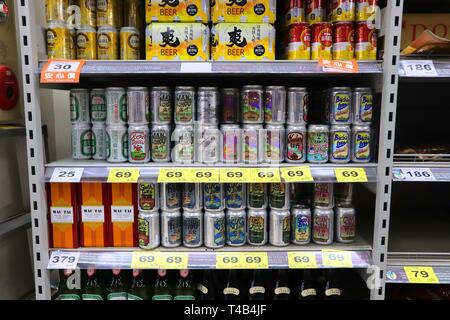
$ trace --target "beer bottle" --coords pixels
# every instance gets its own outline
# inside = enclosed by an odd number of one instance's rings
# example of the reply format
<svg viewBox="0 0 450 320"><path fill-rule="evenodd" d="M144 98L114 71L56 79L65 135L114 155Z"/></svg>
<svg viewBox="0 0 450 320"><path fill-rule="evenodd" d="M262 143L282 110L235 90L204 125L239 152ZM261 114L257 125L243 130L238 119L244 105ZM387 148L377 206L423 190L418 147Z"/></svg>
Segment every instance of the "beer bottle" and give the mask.
<svg viewBox="0 0 450 320"><path fill-rule="evenodd" d="M308 269L303 270L303 275L300 287L299 298L301 300L316 300L317 296L317 291L315 287L315 282L313 278L312 270Z"/></svg>
<svg viewBox="0 0 450 320"><path fill-rule="evenodd" d="M137 269L133 269L132 274L133 277L131 286L128 292L128 300L151 300L151 297L150 288L148 287L144 277L144 272L141 270Z"/></svg>
<svg viewBox="0 0 450 320"><path fill-rule="evenodd" d="M327 300L338 300L342 298L342 294L343 292L339 278L339 270L333 269L329 269L326 281L325 288L325 295L324 299Z"/></svg>
<svg viewBox="0 0 450 320"><path fill-rule="evenodd" d="M262 276L262 271L258 269L257 269L253 271L253 275L249 291L249 300L254 301L258 301L265 300L265 292L266 292L263 279Z"/></svg>
<svg viewBox="0 0 450 320"><path fill-rule="evenodd" d="M183 270L179 270L179 276L175 289L175 295L174 300L195 300L195 288L193 284L192 278L190 274L190 271L186 269L181 269Z"/></svg>
<svg viewBox="0 0 450 320"><path fill-rule="evenodd" d="M60 281L57 295L56 300L81 300L80 296L79 291L76 287L75 282L75 276L76 278L75 270L71 270L67 269L65 270L64 270L62 275L60 275L61 280Z"/></svg>
<svg viewBox="0 0 450 320"><path fill-rule="evenodd" d="M106 295L105 292L104 288L102 284L98 275L98 271L94 268L87 268L86 273L87 277L85 285L82 291L82 299L85 300L104 300Z"/></svg>
<svg viewBox="0 0 450 320"><path fill-rule="evenodd" d="M291 291L289 285L287 277L287 271L284 269L279 269L277 273L276 281L274 291L273 300L289 300Z"/></svg>
<svg viewBox="0 0 450 320"><path fill-rule="evenodd" d="M223 291L223 296L224 300L240 300L241 298L241 293L239 287L238 277L237 274L237 270L231 269L228 274L228 278L226 284L226 285Z"/></svg>
<svg viewBox="0 0 450 320"><path fill-rule="evenodd" d="M167 274L167 270L163 269L159 269L161 270L158 270L153 292L152 300L171 300L173 299L170 288Z"/></svg>
<svg viewBox="0 0 450 320"><path fill-rule="evenodd" d="M112 277L110 282L107 288L107 300L127 300L127 291L124 274L123 273L121 269L112 269Z"/></svg>
<svg viewBox="0 0 450 320"><path fill-rule="evenodd" d="M197 296L198 300L202 300L207 301L215 300L216 296L215 291L215 287L214 283L212 270L205 270L203 273L202 279L199 283L197 287Z"/></svg>

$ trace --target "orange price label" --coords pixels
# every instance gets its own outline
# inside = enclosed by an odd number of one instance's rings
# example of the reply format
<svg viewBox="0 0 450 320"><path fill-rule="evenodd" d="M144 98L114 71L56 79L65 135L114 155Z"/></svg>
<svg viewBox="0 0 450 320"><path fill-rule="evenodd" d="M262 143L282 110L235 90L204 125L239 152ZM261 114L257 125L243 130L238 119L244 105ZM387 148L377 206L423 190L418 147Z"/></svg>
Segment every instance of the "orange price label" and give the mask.
<svg viewBox="0 0 450 320"><path fill-rule="evenodd" d="M330 60L320 59L318 64L322 67L324 72L330 71L331 72L341 72L354 73L358 73L359 69L358 63L354 59L350 61L336 60Z"/></svg>
<svg viewBox="0 0 450 320"><path fill-rule="evenodd" d="M79 83L80 75L81 70L85 63L85 60L50 60L42 67L40 82L43 83Z"/></svg>

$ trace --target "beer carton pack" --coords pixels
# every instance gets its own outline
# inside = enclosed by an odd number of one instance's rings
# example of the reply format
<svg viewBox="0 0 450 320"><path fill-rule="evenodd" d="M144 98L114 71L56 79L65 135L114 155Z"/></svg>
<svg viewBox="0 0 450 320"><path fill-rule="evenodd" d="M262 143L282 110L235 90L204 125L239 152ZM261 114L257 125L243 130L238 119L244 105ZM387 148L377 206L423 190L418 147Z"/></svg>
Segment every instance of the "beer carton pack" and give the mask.
<svg viewBox="0 0 450 320"><path fill-rule="evenodd" d="M213 23L224 22L249 22L270 23L274 23L276 19L276 0L211 0L211 14Z"/></svg>
<svg viewBox="0 0 450 320"><path fill-rule="evenodd" d="M146 30L146 60L187 60L204 61L209 59L209 28L205 25L201 23L151 23Z"/></svg>
<svg viewBox="0 0 450 320"><path fill-rule="evenodd" d="M210 0L146 0L146 20L147 24L154 22L201 22L206 23L209 21L210 11Z"/></svg>
<svg viewBox="0 0 450 320"><path fill-rule="evenodd" d="M212 29L212 42L211 47L213 60L275 60L275 30L273 26L267 23L218 23Z"/></svg>

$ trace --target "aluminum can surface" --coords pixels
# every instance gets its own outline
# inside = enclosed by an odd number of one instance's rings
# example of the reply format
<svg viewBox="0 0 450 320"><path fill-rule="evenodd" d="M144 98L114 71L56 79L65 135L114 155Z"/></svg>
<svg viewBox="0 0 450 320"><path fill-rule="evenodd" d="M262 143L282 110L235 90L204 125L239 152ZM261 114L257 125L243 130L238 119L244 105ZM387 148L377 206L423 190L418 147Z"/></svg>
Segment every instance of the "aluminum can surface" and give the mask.
<svg viewBox="0 0 450 320"><path fill-rule="evenodd" d="M70 108L71 124L80 123L90 124L91 122L90 116L89 91L88 89L71 89L70 92Z"/></svg>
<svg viewBox="0 0 450 320"><path fill-rule="evenodd" d="M76 53L77 59L86 60L97 60L97 32L95 28L90 26L81 26L76 32Z"/></svg>
<svg viewBox="0 0 450 320"><path fill-rule="evenodd" d="M333 38L332 27L331 23L325 22L320 22L312 25L312 30L311 59L316 60L322 59L331 60L332 58L332 50Z"/></svg>
<svg viewBox="0 0 450 320"><path fill-rule="evenodd" d="M92 151L93 159L96 160L106 160L107 155L106 146L107 139L106 136L106 125L102 123L94 123L92 127L92 137L93 141L92 146Z"/></svg>
<svg viewBox="0 0 450 320"><path fill-rule="evenodd" d="M311 60L311 31L310 27L308 23L298 23L290 25L289 30L289 41L287 49L287 56L288 60Z"/></svg>
<svg viewBox="0 0 450 320"><path fill-rule="evenodd" d="M308 92L306 88L298 87L290 87L287 94L288 98L287 124L298 125L302 124L306 125L308 118L308 112L309 96Z"/></svg>
<svg viewBox="0 0 450 320"><path fill-rule="evenodd" d="M195 106L195 91L194 87L177 87L175 91L175 124L190 125L194 124Z"/></svg>
<svg viewBox="0 0 450 320"><path fill-rule="evenodd" d="M268 202L267 188L266 184L262 183L250 183L246 185L248 186L248 188L247 192L248 198L248 202L247 204L248 208L255 209L263 209L267 208Z"/></svg>
<svg viewBox="0 0 450 320"><path fill-rule="evenodd" d="M123 0L97 0L97 26L112 26L118 28L122 27L123 18L122 20L123 6Z"/></svg>
<svg viewBox="0 0 450 320"><path fill-rule="evenodd" d="M311 211L309 207L305 206L294 206L291 211L291 220L292 224L291 231L291 239L293 244L302 245L310 243L311 239L311 226L312 222L311 215Z"/></svg>
<svg viewBox="0 0 450 320"><path fill-rule="evenodd" d="M328 115L327 119L329 124L350 124L352 121L352 92L351 88L347 87L335 87L328 90L329 99L328 110Z"/></svg>
<svg viewBox="0 0 450 320"><path fill-rule="evenodd" d="M150 101L151 107L151 122L155 124L155 123L162 124L170 124L172 120L173 111L172 102L172 97L170 89L167 87L152 87L151 92L151 97Z"/></svg>
<svg viewBox="0 0 450 320"><path fill-rule="evenodd" d="M265 100L264 109L265 119L265 123L278 124L284 124L286 121L286 99L287 101L286 91L285 87L279 86L269 86L265 88Z"/></svg>
<svg viewBox="0 0 450 320"><path fill-rule="evenodd" d="M313 163L324 163L328 162L329 156L329 127L326 125L309 125L308 130L308 149L307 158L308 162Z"/></svg>
<svg viewBox="0 0 450 320"><path fill-rule="evenodd" d="M105 89L92 89L90 92L91 119L92 123L105 123L107 119L107 111L106 96Z"/></svg>
<svg viewBox="0 0 450 320"><path fill-rule="evenodd" d="M70 31L65 21L51 21L47 24L46 31L46 36L47 54L49 59L71 59L72 52L71 51L71 38Z"/></svg>
<svg viewBox="0 0 450 320"><path fill-rule="evenodd" d="M235 88L222 88L221 91L221 112L220 116L221 120L221 124L235 124L240 122L240 94L239 89Z"/></svg>
<svg viewBox="0 0 450 320"><path fill-rule="evenodd" d="M85 0L83 1L78 1L77 3L80 8L80 14L81 16L80 25L84 26L97 27L97 1L95 0Z"/></svg>
<svg viewBox="0 0 450 320"><path fill-rule="evenodd" d="M211 164L217 163L221 161L221 154L222 150L221 139L221 133L217 125L207 125L201 124L196 127L195 136L196 134L195 145L196 149L195 152L196 158L196 162L200 163Z"/></svg>
<svg viewBox="0 0 450 320"><path fill-rule="evenodd" d="M110 87L105 90L107 109L107 121L106 119L107 124L115 124L126 125L128 120L127 97L125 88L114 87Z"/></svg>
<svg viewBox="0 0 450 320"><path fill-rule="evenodd" d="M120 31L120 60L140 60L140 42L141 42L139 30L134 27L123 27Z"/></svg>
<svg viewBox="0 0 450 320"><path fill-rule="evenodd" d="M355 19L355 0L333 0L331 6L331 22L346 21L354 21Z"/></svg>
<svg viewBox="0 0 450 320"><path fill-rule="evenodd" d="M330 209L334 207L334 184L332 183L315 183L314 186L314 194L313 203L315 207L326 208Z"/></svg>
<svg viewBox="0 0 450 320"><path fill-rule="evenodd" d="M218 125L218 115L217 113L219 108L219 104L220 98L218 89L215 87L199 87L197 94L197 121L203 124Z"/></svg>
<svg viewBox="0 0 450 320"><path fill-rule="evenodd" d="M75 28L71 27L69 27L70 39L69 43L70 49L70 58L73 60L77 59L77 34Z"/></svg>
<svg viewBox="0 0 450 320"><path fill-rule="evenodd" d="M356 22L355 31L355 56L356 60L376 60L377 56L377 46L378 36L377 31L375 25L370 24L366 21Z"/></svg>
<svg viewBox="0 0 450 320"><path fill-rule="evenodd" d="M124 4L123 25L126 26L130 26L139 29L142 25L144 18L144 2L140 0L124 0Z"/></svg>
<svg viewBox="0 0 450 320"><path fill-rule="evenodd" d="M285 149L286 141L285 143L286 133L284 125L275 125L269 124L265 126L264 163L280 163L284 161L285 153Z"/></svg>
<svg viewBox="0 0 450 320"><path fill-rule="evenodd" d="M161 242L162 246L167 247L177 247L181 245L182 241L182 218L180 210L172 211L164 211L164 209L161 213Z"/></svg>
<svg viewBox="0 0 450 320"><path fill-rule="evenodd" d="M150 161L150 131L148 125L144 124L145 125L130 125L128 129L129 149L129 161L132 163L145 163Z"/></svg>
<svg viewBox="0 0 450 320"><path fill-rule="evenodd" d="M203 243L203 233L204 231L203 226L203 222L204 218L201 210L189 211L185 210L187 211L183 211L182 217L183 233L183 245L186 247L200 247Z"/></svg>
<svg viewBox="0 0 450 320"><path fill-rule="evenodd" d="M249 209L247 213L247 243L251 245L261 246L267 244L268 230L268 218L267 209Z"/></svg>
<svg viewBox="0 0 450 320"><path fill-rule="evenodd" d="M115 27L106 26L98 27L97 36L97 56L98 60L119 60L119 45L120 41L119 37L119 33Z"/></svg>
<svg viewBox="0 0 450 320"><path fill-rule="evenodd" d="M278 246L286 246L290 244L291 240L291 215L289 209L281 210L271 209L269 215L270 219L269 226L269 240L271 245Z"/></svg>
<svg viewBox="0 0 450 320"><path fill-rule="evenodd" d="M221 126L221 130L223 142L222 161L225 163L238 163L242 161L242 131L239 125L230 125L226 124Z"/></svg>
<svg viewBox="0 0 450 320"><path fill-rule="evenodd" d="M181 185L174 183L162 183L160 187L160 199L161 209L165 211L181 210L182 201L181 198Z"/></svg>
<svg viewBox="0 0 450 320"><path fill-rule="evenodd" d="M68 14L69 0L46 0L45 3L46 21L66 21L68 17Z"/></svg>
<svg viewBox="0 0 450 320"><path fill-rule="evenodd" d="M247 204L246 190L247 188L246 184L238 183L226 183L225 186L225 207L228 209L241 210L246 208Z"/></svg>
<svg viewBox="0 0 450 320"><path fill-rule="evenodd" d="M72 158L75 160L83 160L92 158L92 146L93 142L91 125L84 123L77 123L72 125Z"/></svg>
<svg viewBox="0 0 450 320"><path fill-rule="evenodd" d="M150 99L148 91L146 87L129 87L127 91L127 102L128 124L148 124L150 120L150 114L149 99Z"/></svg>
<svg viewBox="0 0 450 320"><path fill-rule="evenodd" d="M242 132L242 161L245 163L255 164L262 163L264 159L264 131L262 125L255 124L251 125L247 124L243 125Z"/></svg>
<svg viewBox="0 0 450 320"><path fill-rule="evenodd" d="M226 213L226 239L227 245L232 246L240 246L245 245L247 239L246 234L247 229L246 225L247 221L246 213L245 209L233 210L228 209Z"/></svg>
<svg viewBox="0 0 450 320"><path fill-rule="evenodd" d="M346 163L350 162L351 154L351 131L350 126L346 125L332 125L330 131L330 162L335 163Z"/></svg>
<svg viewBox="0 0 450 320"><path fill-rule="evenodd" d="M241 100L242 114L241 119L242 123L249 124L262 124L264 120L264 91L262 86L248 85L250 86L244 86L242 90Z"/></svg>
<svg viewBox="0 0 450 320"><path fill-rule="evenodd" d="M305 0L291 0L289 1L285 1L285 7L286 17L285 15L286 26L289 26L290 24L302 22L306 22L305 10L306 2Z"/></svg>
<svg viewBox="0 0 450 320"><path fill-rule="evenodd" d="M313 24L319 22L327 21L326 20L326 11L325 0L307 0L306 7L306 19L308 23Z"/></svg>
<svg viewBox="0 0 450 320"><path fill-rule="evenodd" d="M191 210L198 211L203 209L203 185L198 183L186 183L183 187L183 193L182 202L183 210Z"/></svg>
<svg viewBox="0 0 450 320"><path fill-rule="evenodd" d="M206 247L211 248L220 248L225 245L226 237L226 222L225 215L224 211L205 211L204 218L204 235L205 239L204 243Z"/></svg>
<svg viewBox="0 0 450 320"><path fill-rule="evenodd" d="M307 145L307 131L305 125L293 125L291 124L287 126L286 133L286 161L290 163L302 163L306 161Z"/></svg>
<svg viewBox="0 0 450 320"><path fill-rule="evenodd" d="M171 156L171 151L170 147L171 139L171 129L170 125L166 124L151 124L151 150L150 154L153 162L170 162Z"/></svg>
<svg viewBox="0 0 450 320"><path fill-rule="evenodd" d="M128 128L124 125L106 125L106 147L107 161L113 163L120 163L127 162L129 153L128 140Z"/></svg>
<svg viewBox="0 0 450 320"><path fill-rule="evenodd" d="M370 162L371 156L371 129L369 125L362 126L358 125L354 125L352 128L352 162L362 163L366 163Z"/></svg>
<svg viewBox="0 0 450 320"><path fill-rule="evenodd" d="M137 186L138 190L138 205L140 211L158 211L160 207L159 200L160 202L159 187L158 183L154 182L148 182L140 181Z"/></svg>
<svg viewBox="0 0 450 320"><path fill-rule="evenodd" d="M332 45L333 60L352 60L354 57L354 31L353 22L337 22L333 24L333 47Z"/></svg>
<svg viewBox="0 0 450 320"><path fill-rule="evenodd" d="M335 208L335 241L342 243L350 243L355 241L356 233L356 222L355 209L351 206L339 206Z"/></svg>
<svg viewBox="0 0 450 320"><path fill-rule="evenodd" d="M193 163L195 158L194 143L194 129L192 125L177 125L175 129L172 134L172 141L174 141L174 147L172 151L171 157L173 162L180 163Z"/></svg>
<svg viewBox="0 0 450 320"><path fill-rule="evenodd" d="M269 204L271 209L285 210L290 208L290 184L288 183L273 183L269 184Z"/></svg>
<svg viewBox="0 0 450 320"><path fill-rule="evenodd" d="M372 89L370 88L359 87L353 89L352 103L354 120L353 119L353 124L360 125L370 125L372 121L373 115L374 103L374 99Z"/></svg>
<svg viewBox="0 0 450 320"><path fill-rule="evenodd" d="M356 0L356 20L358 21L362 21L375 20L379 17L377 17L378 4L378 0Z"/></svg>
<svg viewBox="0 0 450 320"><path fill-rule="evenodd" d="M146 212L140 211L138 215L138 239L140 248L149 250L158 247L160 244L160 215L158 211L150 212Z"/></svg>
<svg viewBox="0 0 450 320"><path fill-rule="evenodd" d="M313 211L313 215L312 238L313 242L317 244L326 245L333 243L334 214L333 209L328 209L315 207Z"/></svg>
<svg viewBox="0 0 450 320"><path fill-rule="evenodd" d="M223 183L203 183L203 203L205 210L212 211L224 211L224 201L225 195L224 190L225 188Z"/></svg>

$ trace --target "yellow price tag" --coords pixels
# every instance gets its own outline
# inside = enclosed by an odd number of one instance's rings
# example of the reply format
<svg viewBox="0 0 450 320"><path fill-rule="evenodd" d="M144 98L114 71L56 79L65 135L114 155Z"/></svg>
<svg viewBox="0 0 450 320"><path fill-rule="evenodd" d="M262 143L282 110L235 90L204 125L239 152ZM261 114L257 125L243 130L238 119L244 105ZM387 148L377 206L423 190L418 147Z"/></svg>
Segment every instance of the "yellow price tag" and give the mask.
<svg viewBox="0 0 450 320"><path fill-rule="evenodd" d="M253 168L251 173L252 173L251 180L250 182L255 183L277 183L281 182L280 172L278 168Z"/></svg>
<svg viewBox="0 0 450 320"><path fill-rule="evenodd" d="M133 252L132 257L131 268L134 269L158 269L158 253L156 252L147 252L135 251L137 252Z"/></svg>
<svg viewBox="0 0 450 320"><path fill-rule="evenodd" d="M334 170L337 181L341 183L356 182L368 182L368 179L365 170L362 168L335 168Z"/></svg>
<svg viewBox="0 0 450 320"><path fill-rule="evenodd" d="M107 182L110 183L137 183L138 180L140 175L140 169L138 168L110 168L109 171Z"/></svg>
<svg viewBox="0 0 450 320"><path fill-rule="evenodd" d="M231 252L225 252L221 253L216 253L216 269L240 269L243 259L243 257L241 253Z"/></svg>
<svg viewBox="0 0 450 320"><path fill-rule="evenodd" d="M288 252L288 258L289 268L294 269L300 269L304 268L308 269L317 268L317 263L316 254L312 252Z"/></svg>
<svg viewBox="0 0 450 320"><path fill-rule="evenodd" d="M322 250L322 264L324 267L343 268L351 268L353 267L352 258L352 253L347 251Z"/></svg>
<svg viewBox="0 0 450 320"><path fill-rule="evenodd" d="M404 269L407 277L410 283L417 283L421 284L434 283L439 283L439 280L434 271L433 267L423 267L409 266L405 266Z"/></svg>
<svg viewBox="0 0 450 320"><path fill-rule="evenodd" d="M188 267L188 253L176 253L162 252L159 254L158 261L158 265L160 269L187 269Z"/></svg>
<svg viewBox="0 0 450 320"><path fill-rule="evenodd" d="M314 180L312 176L311 171L309 166L303 166L299 167L288 167L282 168L280 169L282 178L283 178L285 182L313 182Z"/></svg>
<svg viewBox="0 0 450 320"><path fill-rule="evenodd" d="M158 183L184 183L194 179L191 178L191 170L189 169L177 168L169 168L171 169L164 168L160 168L159 171L158 179Z"/></svg>
<svg viewBox="0 0 450 320"><path fill-rule="evenodd" d="M268 256L267 252L260 252L262 253L254 252L250 252L248 253L242 253L242 269L268 269L269 267L268 260Z"/></svg>
<svg viewBox="0 0 450 320"><path fill-rule="evenodd" d="M205 169L201 168L203 169L192 169L191 179L192 178L194 180L189 182L198 183L219 183L220 181L219 173L219 169Z"/></svg>
<svg viewBox="0 0 450 320"><path fill-rule="evenodd" d="M244 183L249 182L250 178L251 178L249 169L245 168L221 168L220 171L220 182L223 183Z"/></svg>

